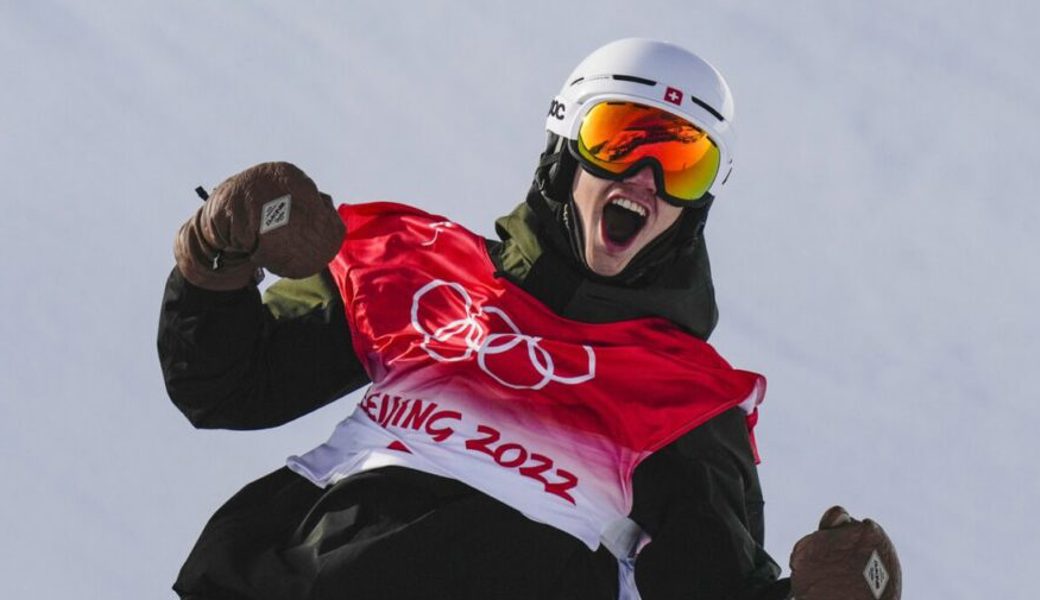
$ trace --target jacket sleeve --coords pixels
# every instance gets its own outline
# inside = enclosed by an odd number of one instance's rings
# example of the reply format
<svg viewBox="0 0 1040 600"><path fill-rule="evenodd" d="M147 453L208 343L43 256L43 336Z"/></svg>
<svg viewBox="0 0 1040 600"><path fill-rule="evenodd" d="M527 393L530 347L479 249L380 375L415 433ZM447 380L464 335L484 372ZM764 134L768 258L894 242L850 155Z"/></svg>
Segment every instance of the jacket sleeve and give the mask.
<svg viewBox="0 0 1040 600"><path fill-rule="evenodd" d="M762 493L742 411L736 407L695 429L649 457L637 467L633 477L634 497L632 517L653 539L637 557L636 580L643 599L674 598L711 598L717 600L780 600L789 596L789 580L779 578L780 568L763 549L764 527Z"/></svg>
<svg viewBox="0 0 1040 600"><path fill-rule="evenodd" d="M171 400L196 427L246 430L278 426L314 410L367 383L369 379L353 351L342 303L325 273L301 280L282 280L272 285L262 297L254 286L226 293L201 289L186 281L175 267L167 281L159 320L158 351L166 386Z"/></svg>

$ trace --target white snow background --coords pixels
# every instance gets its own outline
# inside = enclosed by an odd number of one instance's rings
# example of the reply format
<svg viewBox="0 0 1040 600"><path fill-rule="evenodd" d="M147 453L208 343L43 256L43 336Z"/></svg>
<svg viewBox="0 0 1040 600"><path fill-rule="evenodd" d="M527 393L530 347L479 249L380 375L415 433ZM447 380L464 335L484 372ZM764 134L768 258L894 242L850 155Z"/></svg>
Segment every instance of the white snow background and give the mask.
<svg viewBox="0 0 1040 600"><path fill-rule="evenodd" d="M766 373L771 385L758 430L767 503L767 548L785 568L791 546L833 502L882 522L898 546L905 574L905 599L1035 599L1035 570L1040 554L1034 506L1039 499L1036 372L1040 366L1038 136L1040 132L1040 4L1032 2L921 1L438 2L96 2L1 0L0 10L0 436L0 598L171 598L170 584L207 517L238 488L322 440L354 402L343 400L278 430L246 433L195 431L167 400L154 348L158 309L176 228L199 206L193 187L210 186L255 162L283 159L297 163L339 201L397 200L439 212L490 236L493 220L522 200L544 139L543 122L549 102L578 60L603 42L636 34L674 41L704 55L725 73L735 93L740 140L734 176L714 207L707 229L722 317L712 343L735 365Z"/></svg>

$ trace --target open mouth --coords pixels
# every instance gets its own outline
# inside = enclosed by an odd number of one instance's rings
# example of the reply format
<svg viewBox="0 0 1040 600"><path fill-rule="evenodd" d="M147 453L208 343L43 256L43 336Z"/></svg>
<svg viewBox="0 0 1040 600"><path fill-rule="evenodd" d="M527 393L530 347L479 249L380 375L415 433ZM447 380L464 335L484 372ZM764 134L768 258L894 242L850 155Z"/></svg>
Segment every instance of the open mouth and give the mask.
<svg viewBox="0 0 1040 600"><path fill-rule="evenodd" d="M646 208L636 202L623 198L616 198L603 207L603 231L608 241L618 246L627 247L646 223L648 215Z"/></svg>

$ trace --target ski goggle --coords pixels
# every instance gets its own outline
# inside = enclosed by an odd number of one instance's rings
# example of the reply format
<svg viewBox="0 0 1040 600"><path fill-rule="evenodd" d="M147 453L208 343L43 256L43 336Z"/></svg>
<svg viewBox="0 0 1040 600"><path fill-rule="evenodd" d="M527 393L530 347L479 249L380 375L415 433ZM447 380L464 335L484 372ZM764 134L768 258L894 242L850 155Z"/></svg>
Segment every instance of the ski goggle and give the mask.
<svg viewBox="0 0 1040 600"><path fill-rule="evenodd" d="M720 171L721 151L703 129L676 115L661 109L631 102L609 102L596 104L584 114L575 139L569 140L568 146L572 155L595 176L621 181L650 164L654 173L658 195L675 206L690 206L704 199Z"/></svg>

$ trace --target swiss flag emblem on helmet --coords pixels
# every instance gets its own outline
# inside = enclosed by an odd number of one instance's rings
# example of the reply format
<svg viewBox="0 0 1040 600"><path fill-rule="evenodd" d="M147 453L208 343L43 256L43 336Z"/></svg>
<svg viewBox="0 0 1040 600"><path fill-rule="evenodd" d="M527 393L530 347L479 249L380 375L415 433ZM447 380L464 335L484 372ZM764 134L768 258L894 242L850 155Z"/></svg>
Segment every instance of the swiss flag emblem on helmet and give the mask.
<svg viewBox="0 0 1040 600"><path fill-rule="evenodd" d="M664 100L665 100L676 105L682 105L683 95L684 95L682 91L672 87L668 87L664 95Z"/></svg>

